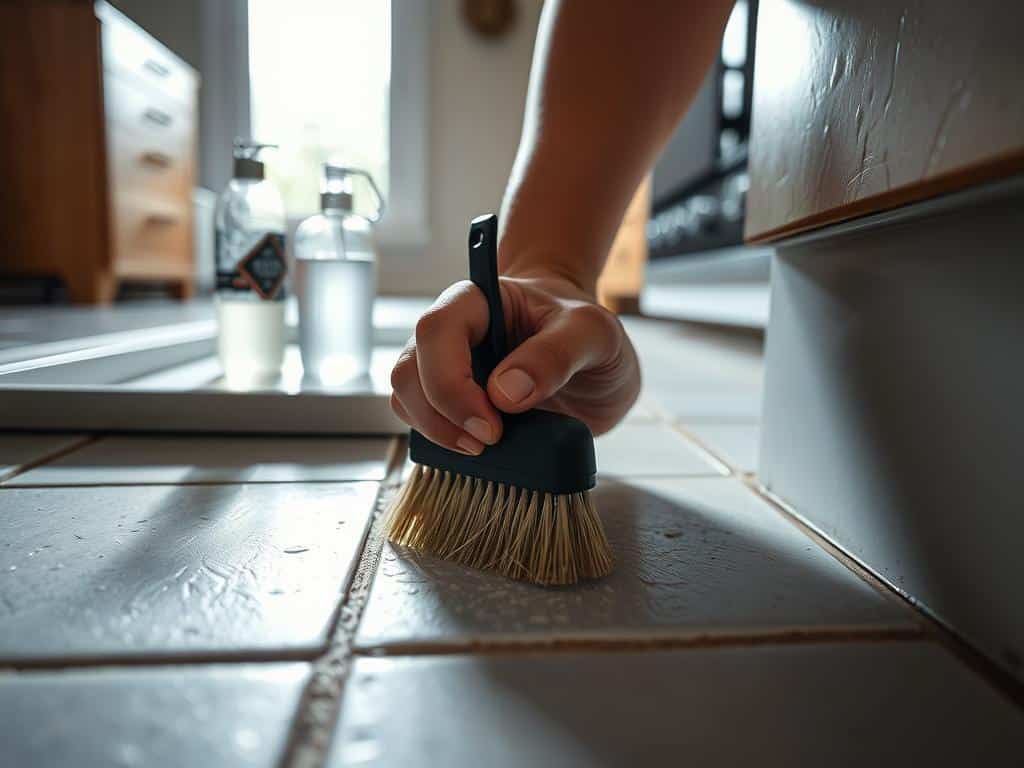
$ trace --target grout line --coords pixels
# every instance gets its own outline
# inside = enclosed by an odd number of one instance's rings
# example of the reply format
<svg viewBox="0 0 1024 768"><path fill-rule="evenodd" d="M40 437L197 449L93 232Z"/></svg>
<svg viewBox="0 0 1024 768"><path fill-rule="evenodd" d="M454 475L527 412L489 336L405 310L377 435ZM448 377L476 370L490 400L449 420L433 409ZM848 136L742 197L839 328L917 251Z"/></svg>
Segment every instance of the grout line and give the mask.
<svg viewBox="0 0 1024 768"><path fill-rule="evenodd" d="M724 467L728 476L742 476L744 471L733 465L724 454L721 455L692 432L681 422L677 420L672 420L669 424L670 427L683 436L709 456L713 458L717 463Z"/></svg>
<svg viewBox="0 0 1024 768"><path fill-rule="evenodd" d="M302 661L309 662L315 659L320 650L316 648L300 649L278 649L243 651L209 651L194 653L186 651L179 653L144 653L136 656L98 655L63 656L48 658L33 658L8 662L0 661L0 674L43 673L109 668L134 668L147 667L224 664L229 665Z"/></svg>
<svg viewBox="0 0 1024 768"><path fill-rule="evenodd" d="M394 442L388 476L380 485L373 515L357 566L354 570L347 592L339 607L327 651L314 661L313 671L295 714L286 746L278 765L284 768L304 768L324 765L341 709L341 700L354 655L353 643L358 625L367 602L383 549L385 514L394 494L398 489L407 451L407 440L398 437Z"/></svg>
<svg viewBox="0 0 1024 768"><path fill-rule="evenodd" d="M831 627L725 632L673 636L572 638L552 636L547 638L454 641L450 642L440 641L394 643L353 649L357 657L377 657L510 654L527 655L560 653L657 651L664 650L799 644L914 642L930 640L921 629L909 627L869 628L835 626Z"/></svg>
<svg viewBox="0 0 1024 768"><path fill-rule="evenodd" d="M31 470L74 452L87 445L100 440L94 435L85 435L60 448L45 454L38 458L19 465L13 470L0 478L0 484L5 484L10 480Z"/></svg>
<svg viewBox="0 0 1024 768"><path fill-rule="evenodd" d="M973 645L923 604L860 559L845 550L786 502L760 483L756 476L744 477L744 483L755 493L770 504L794 525L836 559L891 601L899 604L910 611L921 628L960 661L1016 706L1024 710L1024 684Z"/></svg>

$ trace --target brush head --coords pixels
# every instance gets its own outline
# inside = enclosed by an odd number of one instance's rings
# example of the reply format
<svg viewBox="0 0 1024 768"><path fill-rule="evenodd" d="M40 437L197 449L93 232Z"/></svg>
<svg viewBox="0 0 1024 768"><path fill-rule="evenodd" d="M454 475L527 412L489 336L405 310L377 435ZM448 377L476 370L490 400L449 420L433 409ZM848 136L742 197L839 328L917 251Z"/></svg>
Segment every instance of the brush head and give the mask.
<svg viewBox="0 0 1024 768"><path fill-rule="evenodd" d="M486 447L479 456L468 456L437 445L413 429L410 438L410 458L417 464L533 491L558 495L580 493L589 490L595 486L596 466L593 437L589 429L582 421L567 415L540 410L532 410L524 413L504 416L503 436L497 444Z"/></svg>

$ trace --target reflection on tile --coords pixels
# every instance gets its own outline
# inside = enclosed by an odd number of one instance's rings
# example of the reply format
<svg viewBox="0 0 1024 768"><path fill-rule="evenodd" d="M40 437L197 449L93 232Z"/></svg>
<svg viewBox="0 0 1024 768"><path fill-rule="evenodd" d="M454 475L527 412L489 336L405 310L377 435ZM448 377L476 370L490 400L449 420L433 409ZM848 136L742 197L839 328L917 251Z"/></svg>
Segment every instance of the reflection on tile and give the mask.
<svg viewBox="0 0 1024 768"><path fill-rule="evenodd" d="M156 654L322 648L342 591L364 540L378 484L362 483L1 489L6 536L0 550L0 660Z"/></svg>
<svg viewBox="0 0 1024 768"><path fill-rule="evenodd" d="M277 766L286 745L290 726L309 672L307 663L224 666L135 668L20 675L0 677L0 735L6 766L72 765L84 768L118 765L141 766Z"/></svg>
<svg viewBox="0 0 1024 768"><path fill-rule="evenodd" d="M700 634L778 631L795 628L860 627L912 627L911 612L881 596L736 480L712 478L640 480L630 484L602 481L593 493L616 557L615 571L606 579L569 588L542 588L508 580L386 545L356 641L361 648L390 644L443 643L459 645L482 641L520 642L572 637L694 636Z"/></svg>
<svg viewBox="0 0 1024 768"><path fill-rule="evenodd" d="M0 482L24 466L67 448L82 440L82 436L62 434L21 433L6 432L0 434Z"/></svg>
<svg viewBox="0 0 1024 768"><path fill-rule="evenodd" d="M340 721L327 763L330 768L359 765L492 766L556 765L561 767L666 765L731 766L1011 765L1019 762L1024 716L938 646L925 643L833 644L827 645L763 646L640 653L427 657L408 659L358 659L345 690Z"/></svg>
<svg viewBox="0 0 1024 768"><path fill-rule="evenodd" d="M746 473L756 472L760 437L760 427L755 424L694 424L688 428L704 445L736 470Z"/></svg>
<svg viewBox="0 0 1024 768"><path fill-rule="evenodd" d="M379 480L385 477L390 441L386 438L234 437L109 437L16 478L11 485L138 484L156 484L194 482L266 482Z"/></svg>
<svg viewBox="0 0 1024 768"><path fill-rule="evenodd" d="M672 389L667 387L662 389L652 389L651 396L669 416L685 424L716 423L760 423L762 392L758 390Z"/></svg>
<svg viewBox="0 0 1024 768"><path fill-rule="evenodd" d="M627 478L672 475L725 475L726 469L678 432L663 424L626 422L596 440L596 450L599 473Z"/></svg>

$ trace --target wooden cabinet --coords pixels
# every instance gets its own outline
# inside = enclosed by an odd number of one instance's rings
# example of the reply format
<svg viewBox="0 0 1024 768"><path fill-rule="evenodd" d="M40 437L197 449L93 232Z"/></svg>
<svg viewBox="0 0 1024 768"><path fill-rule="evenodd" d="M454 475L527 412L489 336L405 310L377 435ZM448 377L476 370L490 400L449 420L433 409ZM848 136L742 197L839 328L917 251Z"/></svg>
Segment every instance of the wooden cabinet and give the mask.
<svg viewBox="0 0 1024 768"><path fill-rule="evenodd" d="M9 241L0 259L0 271L6 276L57 276L74 302L110 302L120 280L170 282L181 296L191 294L193 274L191 190L195 183L198 79L194 71L111 6L76 0L10 0L0 5L0 64L4 112L0 173L5 180L0 193L0 224Z"/></svg>
<svg viewBox="0 0 1024 768"><path fill-rule="evenodd" d="M836 0L808 3L801 0L761 0L758 21L746 237L753 241L766 241L980 183L1024 172L1024 93L1019 82L1024 71L1024 47L1019 40L1024 16L1020 3L990 0L968 3L946 0L905 5L876 0Z"/></svg>
<svg viewBox="0 0 1024 768"><path fill-rule="evenodd" d="M598 300L607 308L621 314L634 314L639 312L639 296L643 288L645 267L648 254L647 247L646 226L650 216L652 180L649 175L642 181L626 211L608 255L606 263L597 283Z"/></svg>

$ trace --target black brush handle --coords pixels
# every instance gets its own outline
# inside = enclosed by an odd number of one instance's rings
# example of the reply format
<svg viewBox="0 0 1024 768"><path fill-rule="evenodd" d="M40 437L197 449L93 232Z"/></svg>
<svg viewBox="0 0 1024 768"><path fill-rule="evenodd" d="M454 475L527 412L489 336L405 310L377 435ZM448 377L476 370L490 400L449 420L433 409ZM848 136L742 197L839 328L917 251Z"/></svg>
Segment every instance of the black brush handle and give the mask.
<svg viewBox="0 0 1024 768"><path fill-rule="evenodd" d="M472 366L474 379L478 385L484 388L491 373L507 353L506 329L498 278L497 251L498 219L495 214L486 214L473 219L470 226L468 243L470 280L484 293L489 309L489 327L483 341L472 350Z"/></svg>

